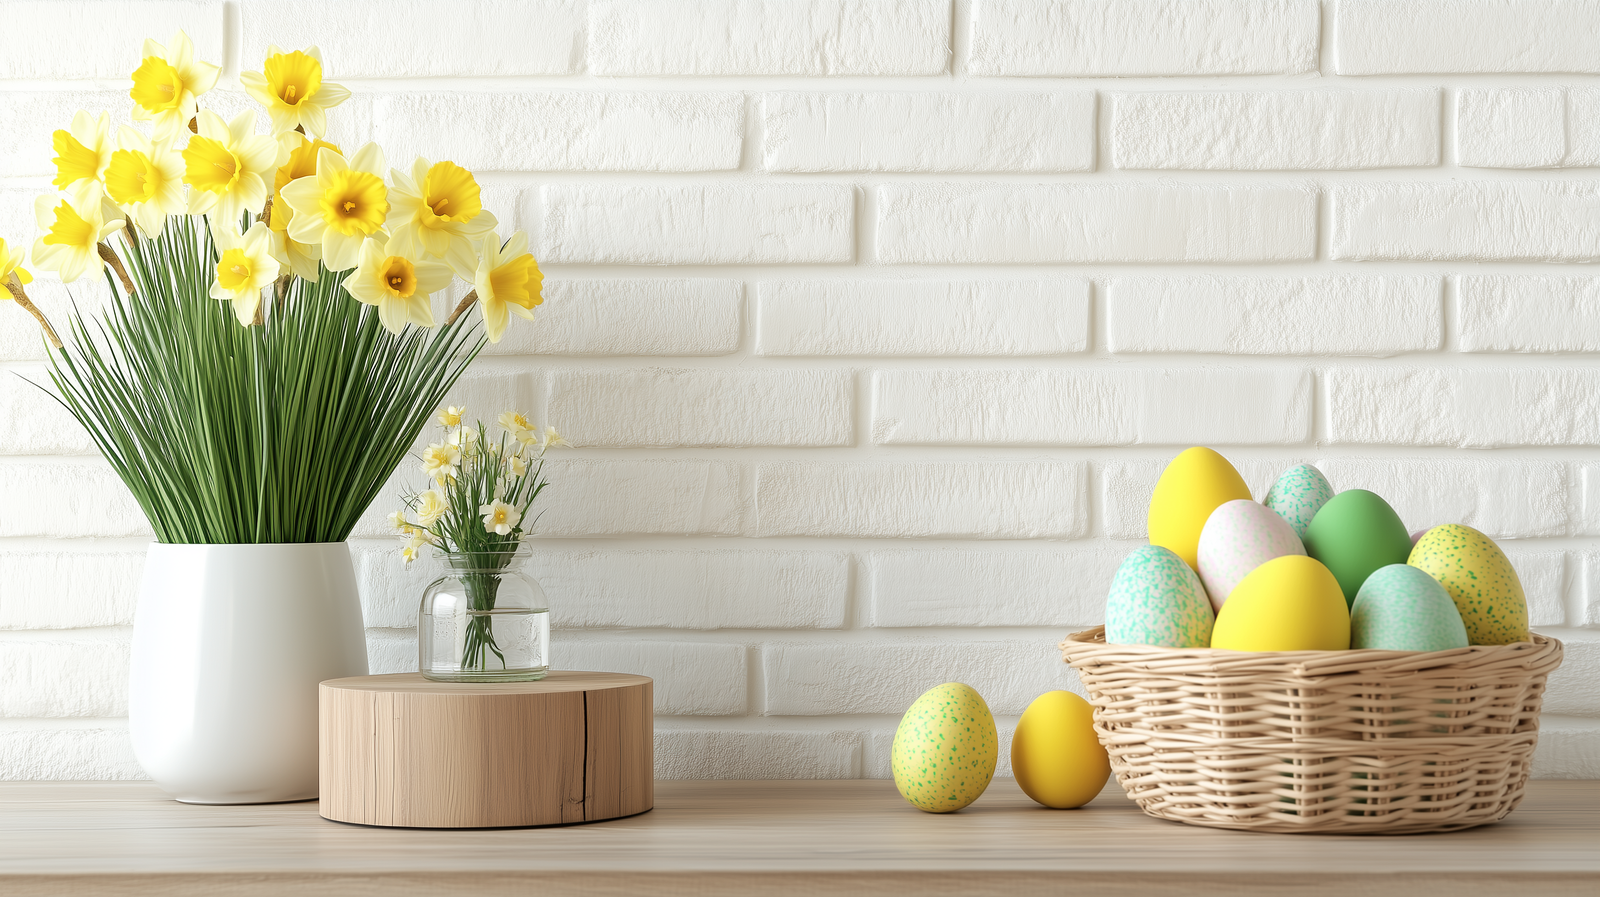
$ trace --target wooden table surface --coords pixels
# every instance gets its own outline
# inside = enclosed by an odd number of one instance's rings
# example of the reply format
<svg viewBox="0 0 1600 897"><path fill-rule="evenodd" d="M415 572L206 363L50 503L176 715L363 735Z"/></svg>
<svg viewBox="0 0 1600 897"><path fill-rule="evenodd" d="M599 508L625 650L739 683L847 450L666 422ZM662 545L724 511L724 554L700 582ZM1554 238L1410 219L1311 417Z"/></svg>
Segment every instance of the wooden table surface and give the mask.
<svg viewBox="0 0 1600 897"><path fill-rule="evenodd" d="M958 814L935 816L910 808L885 780L751 782L659 782L653 812L603 823L542 829L445 831L372 828L330 822L319 817L316 803L214 807L177 804L143 783L0 783L0 895L168 895L339 895L343 897L430 895L772 895L781 894L1032 895L1285 895L1303 897L1395 894L1410 897L1600 895L1600 782L1534 781L1522 806L1503 823L1452 834L1396 836L1295 836L1209 830L1147 818L1113 785L1087 807L1068 812L1034 806L1010 780L997 780L979 802Z"/></svg>

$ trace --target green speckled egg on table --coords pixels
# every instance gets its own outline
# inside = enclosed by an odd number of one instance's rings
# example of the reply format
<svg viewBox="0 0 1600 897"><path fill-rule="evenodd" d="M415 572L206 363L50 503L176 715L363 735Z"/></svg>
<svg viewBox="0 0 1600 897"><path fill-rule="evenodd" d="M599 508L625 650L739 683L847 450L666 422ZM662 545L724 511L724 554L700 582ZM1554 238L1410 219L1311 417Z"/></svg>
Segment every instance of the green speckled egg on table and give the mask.
<svg viewBox="0 0 1600 897"><path fill-rule="evenodd" d="M1280 475L1271 488L1262 504L1276 512L1288 522L1299 538L1304 539L1313 517L1335 494L1327 479L1317 467L1307 464L1301 464L1291 468Z"/></svg>
<svg viewBox="0 0 1600 897"><path fill-rule="evenodd" d="M1155 545L1145 545L1137 548L1126 557L1115 574L1107 600L1105 637L1108 644L1140 644L1179 648L1209 646L1215 613L1198 576L1184 560L1171 550Z"/></svg>
<svg viewBox="0 0 1600 897"><path fill-rule="evenodd" d="M891 750L892 775L899 791L908 802L929 813L945 813L959 810L976 800L992 781L998 758L998 735L995 721L984 699L971 686L950 681L927 691L912 704L897 727Z"/></svg>
<svg viewBox="0 0 1600 897"><path fill-rule="evenodd" d="M1392 564L1373 572L1362 585L1351 608L1351 648L1410 651L1436 651L1467 647L1469 642L1461 617L1450 595L1438 581L1420 569L1406 564Z"/></svg>
<svg viewBox="0 0 1600 897"><path fill-rule="evenodd" d="M1431 528L1416 542L1407 562L1429 574L1446 589L1459 611L1472 645L1503 645L1529 640L1528 611L1524 590L1513 566L1492 539L1475 529L1460 524L1448 524Z"/></svg>

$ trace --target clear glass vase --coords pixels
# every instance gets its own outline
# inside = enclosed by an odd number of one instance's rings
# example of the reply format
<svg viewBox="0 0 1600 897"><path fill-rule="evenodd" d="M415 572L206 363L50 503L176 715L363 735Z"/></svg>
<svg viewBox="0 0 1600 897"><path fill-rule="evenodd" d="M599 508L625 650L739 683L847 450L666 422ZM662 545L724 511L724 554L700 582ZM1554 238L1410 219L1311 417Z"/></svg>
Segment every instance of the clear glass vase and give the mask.
<svg viewBox="0 0 1600 897"><path fill-rule="evenodd" d="M544 590L521 570L531 553L525 547L514 551L440 554L449 572L429 585L422 599L419 622L419 670L424 677L438 681L479 682L529 681L543 678L548 670L549 614Z"/></svg>

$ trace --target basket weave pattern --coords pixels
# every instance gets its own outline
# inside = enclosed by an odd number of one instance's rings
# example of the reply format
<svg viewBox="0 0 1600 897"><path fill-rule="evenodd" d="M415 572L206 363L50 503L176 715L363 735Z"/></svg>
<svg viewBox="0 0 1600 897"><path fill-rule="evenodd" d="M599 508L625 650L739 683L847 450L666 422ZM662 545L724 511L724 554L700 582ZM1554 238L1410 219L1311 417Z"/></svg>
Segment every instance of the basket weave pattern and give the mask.
<svg viewBox="0 0 1600 897"><path fill-rule="evenodd" d="M1536 634L1531 642L1430 652L1362 650L1255 653L1106 644L1103 627L1071 635L1060 645L1065 660L1077 669L1093 704L1096 730L1124 790L1151 816L1205 826L1289 833L1400 833L1455 830L1495 822L1510 813L1521 799L1537 737L1538 717L1547 676L1562 660L1561 642Z"/></svg>

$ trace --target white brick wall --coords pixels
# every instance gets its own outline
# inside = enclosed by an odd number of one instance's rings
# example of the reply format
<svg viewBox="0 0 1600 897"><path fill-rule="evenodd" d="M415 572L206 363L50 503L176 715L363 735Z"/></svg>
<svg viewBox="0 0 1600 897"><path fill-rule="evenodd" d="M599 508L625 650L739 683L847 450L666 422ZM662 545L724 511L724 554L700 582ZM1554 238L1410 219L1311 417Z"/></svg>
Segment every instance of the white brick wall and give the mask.
<svg viewBox="0 0 1600 897"><path fill-rule="evenodd" d="M1130 169L1210 169L1235 170L1354 169L1430 166L1439 162L1439 99L1437 90L1207 92L1119 94L1113 97L1112 149L1115 166Z"/></svg>
<svg viewBox="0 0 1600 897"><path fill-rule="evenodd" d="M1438 349L1441 341L1441 286L1438 278L1414 276L1363 277L1346 275L1309 278L1246 278L1213 276L1189 277L1115 277L1108 282L1106 303L1110 351L1132 353L1196 352L1248 355L1389 355Z"/></svg>
<svg viewBox="0 0 1600 897"><path fill-rule="evenodd" d="M1312 0L974 0L971 69L978 75L1075 76L1296 74L1316 69L1318 48L1318 4Z"/></svg>
<svg viewBox="0 0 1600 897"><path fill-rule="evenodd" d="M1004 93L975 95L959 93L771 94L763 98L764 165L767 170L795 172L859 171L1033 171L1042 172L1091 170L1094 164L1095 98L1091 91L1048 93Z"/></svg>
<svg viewBox="0 0 1600 897"><path fill-rule="evenodd" d="M590 65L600 75L931 75L945 72L949 63L950 0L816 0L800 4L786 0L590 0Z"/></svg>
<svg viewBox="0 0 1600 897"><path fill-rule="evenodd" d="M878 187L878 261L899 264L1089 262L1266 262L1308 260L1314 257L1316 194L1304 189L1275 187L1125 186L906 186Z"/></svg>
<svg viewBox="0 0 1600 897"><path fill-rule="evenodd" d="M1143 537L1148 496L1167 459L1187 444L1213 444L1234 461L1257 498L1292 463L1316 462L1335 485L1383 494L1412 529L1459 521L1501 539L1528 592L1533 625L1567 642L1567 665L1551 680L1535 775L1600 777L1600 373L1600 62L1600 0L462 0L381 0L331 4L300 0L0 0L8 34L72 34L69 42L12 41L0 74L0 238L32 242L32 199L51 174L50 134L82 106L124 117L140 40L184 28L225 77L201 105L229 115L250 105L232 76L259 63L267 45L321 47L330 78L355 92L332 116L332 136L349 147L378 138L402 169L419 153L475 168L502 234L527 229L547 278L536 325L514 324L450 396L486 420L518 406L579 443L556 456L530 568L550 599L557 664L642 672L655 678L660 777L884 777L897 715L926 687L956 678L977 686L1000 716L1003 746L1026 702L1051 687L1080 688L1054 649L1064 633L1099 623L1114 567ZM19 376L37 377L46 353L30 320L0 300L0 778L140 778L126 734L126 653L149 526L82 431ZM408 461L352 536L374 670L411 668L417 600L437 565L400 566L383 519L416 476ZM105 301L104 283L39 278L30 291L56 321Z"/></svg>

